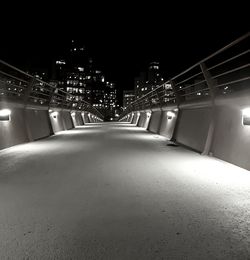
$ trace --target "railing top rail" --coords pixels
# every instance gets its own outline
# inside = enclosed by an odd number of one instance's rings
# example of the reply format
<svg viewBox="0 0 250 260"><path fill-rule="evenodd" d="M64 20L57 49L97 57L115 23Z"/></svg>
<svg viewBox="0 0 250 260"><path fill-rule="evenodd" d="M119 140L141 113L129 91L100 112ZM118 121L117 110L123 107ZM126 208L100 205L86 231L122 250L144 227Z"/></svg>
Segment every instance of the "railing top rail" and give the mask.
<svg viewBox="0 0 250 260"><path fill-rule="evenodd" d="M57 88L57 87L46 82L18 68L2 60L0 60L0 64L1 64L15 71L20 73L20 74L29 78L32 79L36 80L36 82L39 82L43 84L51 89L56 90L61 93L71 98L73 100L69 100L67 101L65 100L68 105L72 104L74 102L78 103L74 99L74 95L73 95L62 89ZM100 111L99 111L89 103L87 101L83 100L82 100L79 105L77 105L75 109L73 106L72 109L73 110L78 110L77 108L79 107L83 107L83 105L89 109L89 113L90 112L97 114L97 115L102 118L103 116ZM5 75L17 80L25 82L24 81L24 80L20 78L10 74L3 71L2 74L6 74ZM30 94L29 97L35 98L36 97L31 95L33 94ZM40 100L45 100L47 99L43 98L39 97ZM54 104L49 103L49 107ZM56 95L60 95L59 93L55 93ZM63 99L60 103L64 102ZM36 93L38 92L34 91L32 92ZM40 94L43 95L43 93Z"/></svg>
<svg viewBox="0 0 250 260"><path fill-rule="evenodd" d="M196 63L187 69L175 76L170 79L170 80L174 80L179 77L188 72L194 68L198 66L202 63L203 63L212 58L223 52L228 49L242 41L250 36L250 32L248 32L234 41L227 45L210 55Z"/></svg>
<svg viewBox="0 0 250 260"><path fill-rule="evenodd" d="M36 77L14 66L2 60L0 60L0 63L20 73L30 78L34 78L38 81L50 87L55 89L56 87Z"/></svg>
<svg viewBox="0 0 250 260"><path fill-rule="evenodd" d="M208 89L200 84L207 84L207 79L200 79L197 84L194 80L198 80L197 76L201 75L204 77L203 72L200 66L203 64L209 64L208 61L212 64L206 69L209 71L216 68L221 68L220 66L224 65L228 62L231 62L248 54L249 50L248 46L243 45L239 45L250 36L250 32L247 33L215 52L205 58L201 60L182 72L175 76L169 79L154 89L148 92L134 101L126 108L121 115L122 116L125 114L137 109L142 109L147 107L141 103L147 101L151 102L154 107L153 101L148 99L153 99L153 97L156 93L162 100L165 96L160 94L162 88L167 84L172 84L172 92L174 96L171 97L171 100L175 99L174 103L175 102L182 102L183 100L180 101L180 96L179 92L184 91L189 91L188 96L191 92L193 93L199 93L196 95L201 95L199 90L194 92L192 92L191 87L199 86L203 91ZM243 71L243 69L249 67L249 63L245 64L246 62L245 60L244 63L231 68L230 66L224 71L217 73L220 77L238 71ZM225 53L227 58L222 61L217 61L213 59L215 57L221 59L220 54L235 46L237 47L235 54L229 58L227 57L229 53ZM226 83L220 83L219 86L223 86L229 84L246 80L249 78L243 76L245 72L243 73L240 80L236 80L231 81L227 79ZM217 79L214 70L212 74L213 79ZM185 88L180 85L185 82L188 82ZM163 101L166 103L171 102L168 96L168 101ZM210 91L203 95L211 95ZM241 47L240 53L236 53L240 51L237 46ZM180 81L175 81L180 77ZM189 82L188 83L192 78L193 82ZM242 47L244 48L242 53Z"/></svg>

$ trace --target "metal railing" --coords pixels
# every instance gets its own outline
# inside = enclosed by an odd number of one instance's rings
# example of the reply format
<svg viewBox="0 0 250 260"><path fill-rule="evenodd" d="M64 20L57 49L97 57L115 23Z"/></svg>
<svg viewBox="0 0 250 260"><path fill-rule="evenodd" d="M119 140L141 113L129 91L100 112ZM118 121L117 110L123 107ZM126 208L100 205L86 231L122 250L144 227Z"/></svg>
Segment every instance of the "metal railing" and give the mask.
<svg viewBox="0 0 250 260"><path fill-rule="evenodd" d="M218 51L197 63L181 73L158 86L154 86L155 89L149 92L136 100L127 107L120 116L121 119L131 112L156 108L160 108L164 106L169 106L175 104L176 106L191 101L210 100L213 102L215 97L221 95L228 95L234 92L250 88L250 79L249 48L250 44L249 39L250 33L248 33L239 38Z"/></svg>
<svg viewBox="0 0 250 260"><path fill-rule="evenodd" d="M83 100L79 101L76 101L74 95L68 93L62 89L59 88L25 72L1 60L0 61L0 101L9 102L20 103L27 107L28 105L35 106L41 106L49 108L57 108L73 110L80 111L85 111L93 114L97 116L101 119L103 119L103 116L97 109L87 102Z"/></svg>

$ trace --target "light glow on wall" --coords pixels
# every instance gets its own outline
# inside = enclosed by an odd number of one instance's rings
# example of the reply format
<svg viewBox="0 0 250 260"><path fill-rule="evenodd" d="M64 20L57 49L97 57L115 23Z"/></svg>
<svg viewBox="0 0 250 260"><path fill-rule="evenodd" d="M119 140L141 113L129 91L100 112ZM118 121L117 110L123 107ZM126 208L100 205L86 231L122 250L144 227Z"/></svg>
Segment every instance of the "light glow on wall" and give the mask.
<svg viewBox="0 0 250 260"><path fill-rule="evenodd" d="M58 115L58 113L59 112L55 111L51 113L51 116L56 119Z"/></svg>
<svg viewBox="0 0 250 260"><path fill-rule="evenodd" d="M175 117L175 113L171 112L173 111L168 111L167 114L167 118L169 119L173 119L171 118Z"/></svg>
<svg viewBox="0 0 250 260"><path fill-rule="evenodd" d="M7 109L1 109L0 112L0 121L9 121L10 120L11 110Z"/></svg>
<svg viewBox="0 0 250 260"><path fill-rule="evenodd" d="M243 125L250 125L250 108L246 108L242 110L242 121Z"/></svg>

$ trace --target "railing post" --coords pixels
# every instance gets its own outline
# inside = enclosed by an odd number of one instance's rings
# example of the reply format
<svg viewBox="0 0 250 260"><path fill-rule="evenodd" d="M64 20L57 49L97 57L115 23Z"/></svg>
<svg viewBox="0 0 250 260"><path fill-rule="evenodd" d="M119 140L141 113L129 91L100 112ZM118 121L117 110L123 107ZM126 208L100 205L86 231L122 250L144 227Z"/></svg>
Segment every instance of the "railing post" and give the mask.
<svg viewBox="0 0 250 260"><path fill-rule="evenodd" d="M205 80L206 80L207 85L209 88L211 100L211 106L212 104L211 113L211 117L208 132L204 149L202 153L204 155L209 155L211 149L213 138L215 126L215 99L216 93L215 88L215 84L213 79L205 64L206 63L201 63L200 66L202 72Z"/></svg>
<svg viewBox="0 0 250 260"><path fill-rule="evenodd" d="M170 82L170 83L172 87L173 91L175 95L177 105L178 109L181 102L181 99L179 94L175 85L175 83L172 79Z"/></svg>
<svg viewBox="0 0 250 260"><path fill-rule="evenodd" d="M157 131L158 135L160 133L161 125L163 117L163 111L162 106L163 108L163 103L160 96L158 91L156 92L157 96L158 100L159 100L160 108L160 114L161 112ZM165 89L165 86L164 87Z"/></svg>
<svg viewBox="0 0 250 260"><path fill-rule="evenodd" d="M57 88L56 87L51 89L49 98L48 102L48 106L50 109L51 103L56 92Z"/></svg>
<svg viewBox="0 0 250 260"><path fill-rule="evenodd" d="M32 91L32 89L34 85L36 80L35 77L32 77L32 78L29 83L26 89L23 100L24 106L25 107L27 106L28 100L30 95Z"/></svg>
<svg viewBox="0 0 250 260"><path fill-rule="evenodd" d="M34 141L29 124L27 116L26 108L28 104L29 97L32 91L32 89L34 85L36 80L33 76L29 83L26 89L23 100L24 108L23 112L24 118L24 122L27 133L28 138L30 142L33 141Z"/></svg>
<svg viewBox="0 0 250 260"><path fill-rule="evenodd" d="M172 87L173 91L175 95L178 111L178 116L177 116L173 132L172 136L170 140L172 142L176 142L176 138L177 130L179 122L179 106L181 102L181 99L179 94L175 85L175 83L172 79L170 82L170 83Z"/></svg>

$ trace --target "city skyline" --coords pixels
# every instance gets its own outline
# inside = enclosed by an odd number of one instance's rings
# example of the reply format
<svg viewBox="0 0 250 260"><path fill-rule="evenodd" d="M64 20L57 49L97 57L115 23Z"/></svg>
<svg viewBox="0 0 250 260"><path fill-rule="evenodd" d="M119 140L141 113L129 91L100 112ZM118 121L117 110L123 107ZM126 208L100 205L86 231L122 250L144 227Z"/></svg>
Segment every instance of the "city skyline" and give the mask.
<svg viewBox="0 0 250 260"><path fill-rule="evenodd" d="M100 70L103 71L109 81L114 81L122 94L122 90L132 90L134 86L134 78L139 76L140 72L146 71L149 63L155 61L160 62L165 79L172 77L244 34L250 29L243 8L234 7L234 14L241 13L240 17L234 19L232 14L228 9L226 14L208 7L206 13L190 8L185 12L167 11L159 6L147 6L140 8L125 6L122 14L117 6L112 9L98 7L94 8L86 4L84 13L71 6L63 7L57 13L46 9L46 19L38 20L39 14L43 12L44 7L26 16L26 12L15 13L16 17L21 17L14 25L7 22L2 30L3 34L0 45L0 58L9 63L21 68L25 67L29 68L39 66L50 67L51 63L69 44L72 39L77 39L82 41ZM34 27L31 31L31 20Z"/></svg>

